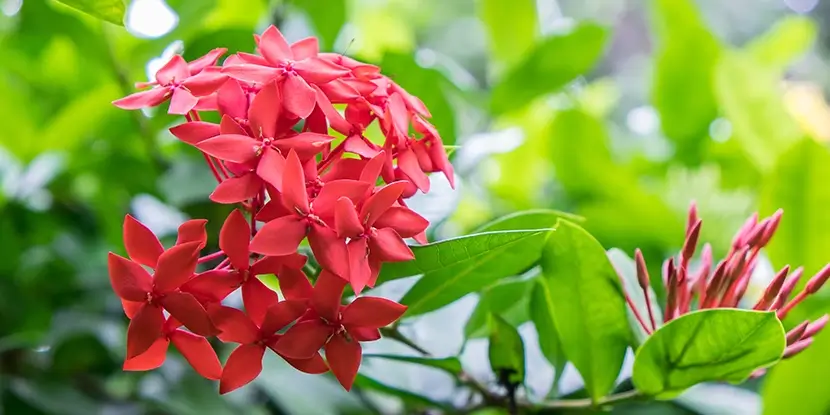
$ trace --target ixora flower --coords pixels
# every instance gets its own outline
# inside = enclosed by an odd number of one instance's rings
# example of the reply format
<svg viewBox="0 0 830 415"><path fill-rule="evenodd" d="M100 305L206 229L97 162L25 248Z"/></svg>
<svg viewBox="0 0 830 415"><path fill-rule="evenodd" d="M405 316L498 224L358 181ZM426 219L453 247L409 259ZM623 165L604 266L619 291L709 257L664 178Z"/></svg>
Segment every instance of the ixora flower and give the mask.
<svg viewBox="0 0 830 415"><path fill-rule="evenodd" d="M407 308L388 299L359 296L365 287L373 287L384 263L413 259L406 237L425 244L428 221L407 207L406 198L429 189L428 173L442 172L454 187L454 174L438 132L427 120L431 115L422 101L382 74L380 68L340 55L320 52L315 37L289 44L273 25L260 36L254 35L257 54L237 53L218 63L227 50L221 47L189 63L177 54L158 71L153 81L136 84L142 91L112 102L123 110L155 107L169 101L168 113L184 115L186 122L169 129L174 136L201 153L218 184L209 198L216 203L237 205L226 218L217 239L219 251L201 254L208 245L205 220L195 219L182 224L175 244L167 249L149 229L130 215L125 218L123 235L127 257L109 253L109 278L129 320L125 371L153 370L163 364L171 343L200 375L220 382L220 393L226 393L252 382L262 370L262 357L270 350L302 372L317 374L330 371L346 390L351 388L361 362L362 342L380 339L379 329L398 320ZM215 336L223 342L238 344L222 367L208 338ZM383 144L367 140L365 132L376 120L384 139ZM244 310L228 307L223 300L240 289ZM258 279L263 275L275 275L279 283L279 294ZM202 121L202 112L217 112L220 123ZM347 306L341 303L348 285L356 296ZM304 254L306 241L314 258L312 263Z"/></svg>
<svg viewBox="0 0 830 415"><path fill-rule="evenodd" d="M678 256L665 261L662 268L662 275L666 290L666 300L663 310L663 322L667 323L695 309L738 308L742 303L754 310L765 311L775 311L778 319L783 320L792 309L810 295L818 291L830 278L830 263L810 278L799 293L792 298L793 292L802 276L803 268L792 270L787 265L777 272L759 299L753 303L742 302L746 293L761 250L772 238L780 223L783 213L779 208L772 216L759 220L757 213L748 218L734 237L726 257L713 266L712 249L708 243L703 246L699 265L694 271L690 271L690 263L696 251L702 223L697 214L696 207L693 203L689 211L685 241ZM642 253L638 250L634 252L638 283L644 294L647 316L639 311L630 293L626 293L626 301L636 320L646 334L650 334L659 328L655 318L654 306L648 294L650 279ZM825 327L830 317L825 315L813 321L806 320L786 333L786 347L782 358L789 358L801 352L811 344L815 335ZM761 376L765 369L759 369L752 376Z"/></svg>

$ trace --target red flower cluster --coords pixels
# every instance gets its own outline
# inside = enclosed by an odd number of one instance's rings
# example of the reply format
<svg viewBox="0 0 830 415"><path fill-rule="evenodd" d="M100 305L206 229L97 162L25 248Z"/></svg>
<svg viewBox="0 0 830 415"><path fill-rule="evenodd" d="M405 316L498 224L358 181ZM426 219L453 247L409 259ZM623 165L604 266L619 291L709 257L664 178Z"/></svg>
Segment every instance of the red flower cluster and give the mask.
<svg viewBox="0 0 830 415"><path fill-rule="evenodd" d="M156 81L137 85L151 88L113 102L124 110L152 107L169 100L169 113L185 115L187 122L170 129L172 135L200 150L219 184L209 198L219 204L241 204L243 210L232 210L220 231L218 252L200 256L207 243L204 220L192 220L181 225L176 245L166 250L151 231L128 214L124 224L124 242L129 259L109 253L110 280L130 320L124 370L150 370L161 365L171 342L201 376L220 381L220 393L227 393L257 378L266 349L272 350L297 369L307 373L332 372L345 389L350 390L361 361L361 342L380 339L379 329L397 320L407 308L387 299L361 296L343 307L341 298L347 285L358 295L376 282L382 263L414 259L405 237L424 243L428 221L408 208L404 199L429 190L428 173L442 172L453 186L453 169L425 105L372 66L338 54L319 53L317 38L307 38L290 45L273 25L260 36L254 36L258 54L237 53L216 66L225 49L217 49L190 63L176 55L156 73ZM307 258L298 251L305 239L322 270L313 285L304 271ZM222 367L207 337L239 344ZM221 304L224 298L241 288L245 312ZM363 132L377 119L384 143L372 143ZM256 277L264 274L276 274L283 299ZM199 111L216 111L222 119L219 124L201 121ZM216 267L198 273L198 265L224 258ZM343 137L330 136L330 129Z"/></svg>
<svg viewBox="0 0 830 415"><path fill-rule="evenodd" d="M667 295L664 313L665 323L689 312L694 304L699 309L738 307L746 292L761 249L768 244L778 227L783 213L780 209L771 216L760 221L757 213L748 219L734 237L726 258L717 263L713 270L712 250L709 244L704 244L699 267L693 272L689 271L690 260L694 256L698 242L702 222L698 217L696 207L693 203L689 212L684 244L677 258L670 258L663 263L663 280ZM760 298L753 306L753 310L776 311L779 319L784 319L790 310L819 289L830 279L830 263L809 280L802 291L790 300L791 295L802 275L804 269L800 267L791 272L787 265L777 273ZM830 316L825 315L814 321L804 321L787 333L787 346L783 357L788 358L802 351L812 343L813 337L830 321ZM635 317L646 333L658 329L648 294L649 276L642 253L639 249L634 253L639 284L645 296L649 322L639 312L630 296L626 295L627 302ZM760 370L755 376L763 374Z"/></svg>

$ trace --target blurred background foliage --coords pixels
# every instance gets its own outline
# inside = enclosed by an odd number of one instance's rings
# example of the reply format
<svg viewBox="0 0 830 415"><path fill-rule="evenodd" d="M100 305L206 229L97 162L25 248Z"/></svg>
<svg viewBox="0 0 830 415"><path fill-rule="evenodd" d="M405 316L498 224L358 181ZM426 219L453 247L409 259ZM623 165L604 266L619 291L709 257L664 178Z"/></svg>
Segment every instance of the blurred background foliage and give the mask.
<svg viewBox="0 0 830 415"><path fill-rule="evenodd" d="M433 193L413 199L414 207L432 221L432 240L467 233L496 217L523 209L554 208L585 216L584 226L605 245L630 253L639 246L654 266L680 247L688 202L696 200L704 222L702 239L711 242L717 257L726 253L733 233L753 210L765 215L783 207L784 220L757 273L757 291L783 264L803 265L810 274L830 260L830 110L825 98L830 87L830 2L815 0L223 0L132 0L125 19L126 30L47 0L0 0L0 371L0 414L307 414L408 413L430 405L463 401L449 377L429 368L368 358L355 393L345 394L329 378L304 376L269 356L263 376L252 386L223 398L173 355L159 371L144 374L121 372L126 321L106 277L106 251L121 251L121 223L129 211L169 240L179 223L190 217L209 219L213 236L230 208L207 201L213 182L198 153L175 140L166 130L179 121L161 111L123 112L109 102L132 91L133 82L142 81L175 52L192 59L215 47L252 51L252 35L273 22L292 40L316 34L324 48L382 65L384 72L425 101L446 143L461 146L452 156L462 182L457 192L435 179ZM622 406L617 413L742 414L767 413L826 414L830 406L830 333L825 332L807 352L782 364L763 379L743 386L701 385L673 402ZM441 357L459 355L467 371L491 383L481 325L482 309L502 313L512 324L525 324L529 283L511 279L405 324L411 335ZM519 329L526 338L529 395L580 394L580 377L568 366L558 378L539 352L532 324ZM830 311L830 296L824 294L797 309L786 325ZM381 340L369 352L407 352L400 345ZM412 281L382 286L393 299Z"/></svg>

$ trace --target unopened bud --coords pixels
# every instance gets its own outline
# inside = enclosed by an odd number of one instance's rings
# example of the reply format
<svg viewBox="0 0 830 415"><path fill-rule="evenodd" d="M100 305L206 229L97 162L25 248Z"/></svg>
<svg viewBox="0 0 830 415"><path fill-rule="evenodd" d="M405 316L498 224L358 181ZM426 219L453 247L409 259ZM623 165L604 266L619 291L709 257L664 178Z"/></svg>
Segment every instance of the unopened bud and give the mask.
<svg viewBox="0 0 830 415"><path fill-rule="evenodd" d="M781 290L789 272L790 267L788 264L776 274L766 289L762 297L754 307L755 310L765 310L773 303Z"/></svg>
<svg viewBox="0 0 830 415"><path fill-rule="evenodd" d="M758 219L758 214L756 212L746 220L742 226L733 238L732 243L732 249L736 250L745 245L747 233L751 232L754 228L757 223Z"/></svg>
<svg viewBox="0 0 830 415"><path fill-rule="evenodd" d="M786 343L788 346L793 344L800 340L805 332L810 322L808 319L786 333Z"/></svg>
<svg viewBox="0 0 830 415"><path fill-rule="evenodd" d="M712 278L704 292L704 298L701 299L701 308L710 308L718 303L719 296L725 281L725 274L726 262L721 260L716 267Z"/></svg>
<svg viewBox="0 0 830 415"><path fill-rule="evenodd" d="M803 274L803 267L799 267L786 279L773 305L768 309L773 310L780 309L786 303L798 282Z"/></svg>
<svg viewBox="0 0 830 415"><path fill-rule="evenodd" d="M687 237L691 232L695 224L699 221L698 217L697 206L696 201L692 200L690 206L688 213L687 223L686 230Z"/></svg>
<svg viewBox="0 0 830 415"><path fill-rule="evenodd" d="M820 318L809 324L802 336L802 338L809 338L813 337L823 329L827 324L830 319L830 317L826 314Z"/></svg>
<svg viewBox="0 0 830 415"><path fill-rule="evenodd" d="M638 280L640 286L643 290L647 290L650 284L650 279L644 258L640 249L639 248L635 250L635 257L636 269Z"/></svg>
<svg viewBox="0 0 830 415"><path fill-rule="evenodd" d="M783 359L790 358L799 353L811 345L813 341L813 338L809 338L800 340L793 344L789 346L787 346L783 354Z"/></svg>
<svg viewBox="0 0 830 415"><path fill-rule="evenodd" d="M694 224L687 234L681 253L681 268L685 268L690 260L693 256L697 246L701 227L702 221L698 219Z"/></svg>
<svg viewBox="0 0 830 415"><path fill-rule="evenodd" d="M826 264L814 277L812 277L806 286L806 291L811 294L816 293L827 281L830 277L830 264Z"/></svg>
<svg viewBox="0 0 830 415"><path fill-rule="evenodd" d="M768 226L760 240L759 239L758 246L761 247L766 246L774 235L779 225L782 218L783 213L783 209L778 209L770 218L769 226Z"/></svg>
<svg viewBox="0 0 830 415"><path fill-rule="evenodd" d="M757 245L762 238L766 231L770 223L770 219L764 219L759 223L747 234L746 239L746 244L753 247Z"/></svg>

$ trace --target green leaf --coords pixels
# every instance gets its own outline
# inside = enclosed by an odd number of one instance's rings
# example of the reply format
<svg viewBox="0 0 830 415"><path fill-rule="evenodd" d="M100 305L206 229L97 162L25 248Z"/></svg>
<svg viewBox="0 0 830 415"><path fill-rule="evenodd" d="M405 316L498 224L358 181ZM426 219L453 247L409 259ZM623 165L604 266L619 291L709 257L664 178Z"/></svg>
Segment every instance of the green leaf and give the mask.
<svg viewBox="0 0 830 415"><path fill-rule="evenodd" d="M576 26L569 34L552 36L538 43L534 49L526 54L523 60L509 69L502 80L494 86L491 98L491 112L499 114L523 107L536 98L555 91L591 69L601 55L608 35L607 29L592 23L583 23Z"/></svg>
<svg viewBox="0 0 830 415"><path fill-rule="evenodd" d="M572 223L561 221L555 231L551 232L542 254L542 271L547 283L553 314L553 319L565 354L582 376L589 396L596 402L612 389L623 362L630 336L626 315L624 298L618 277L601 244L583 229Z"/></svg>
<svg viewBox="0 0 830 415"><path fill-rule="evenodd" d="M123 26L123 21L126 11L126 6L124 0L57 0L57 1L82 12L102 20L118 25Z"/></svg>
<svg viewBox="0 0 830 415"><path fill-rule="evenodd" d="M621 278L626 294L632 299L641 318L650 326L650 321L648 309L646 306L646 298L639 284L637 276L635 261L624 252L615 248L608 250L609 259ZM629 324L633 333L635 342L631 346L637 347L645 341L648 335L637 320L630 307L626 307ZM655 323L659 327L663 322L663 316L654 291L650 285L648 290L650 303Z"/></svg>
<svg viewBox="0 0 830 415"><path fill-rule="evenodd" d="M470 293L477 292L502 278L516 275L530 268L539 259L541 247L549 229L491 232L470 235L424 246L417 250L413 247L416 259L410 262L410 267L425 275L404 295L400 302L408 307L405 316L410 317L436 310L457 300Z"/></svg>
<svg viewBox="0 0 830 415"><path fill-rule="evenodd" d="M388 385L363 374L358 374L353 385L363 390L372 390L401 399L407 405L413 407L427 409L431 409L440 408L446 410L451 410L452 406L446 403L438 402L424 396L402 389Z"/></svg>
<svg viewBox="0 0 830 415"><path fill-rule="evenodd" d="M825 378L830 371L830 332L823 331L816 336L813 344L802 352L791 358L782 361L771 369L764 381L761 392L763 400L763 415L788 415L792 414L807 415L826 415L830 406L830 383L818 380Z"/></svg>
<svg viewBox="0 0 830 415"><path fill-rule="evenodd" d="M555 379L560 379L565 366L567 362L555 325L553 314L553 302L550 292L550 287L544 277L534 278L534 282L529 303L529 313L537 332L539 345L544 356L555 369Z"/></svg>
<svg viewBox="0 0 830 415"><path fill-rule="evenodd" d="M509 65L514 63L522 57L533 45L538 33L538 26L536 4L536 0L481 0L479 4L479 14L487 29L491 54L502 63Z"/></svg>
<svg viewBox="0 0 830 415"><path fill-rule="evenodd" d="M321 42L321 50L331 50L331 49L347 18L347 6L345 0L310 1L307 0L290 0L291 4L303 10L314 28Z"/></svg>
<svg viewBox="0 0 830 415"><path fill-rule="evenodd" d="M713 89L713 74L721 49L718 42L705 26L692 2L688 0L658 0L653 2L654 19L660 35L661 45L656 54L654 80L652 87L652 100L659 113L664 134L680 148L676 153L679 157L691 160L700 158L700 147L708 133L710 123L718 114L718 108Z"/></svg>
<svg viewBox="0 0 830 415"><path fill-rule="evenodd" d="M528 309L528 301L533 280L525 279L523 280L503 281L482 291L479 301L464 328L464 332L467 339L486 337L488 333L487 326L487 319L490 314L497 314L516 327L529 320Z"/></svg>
<svg viewBox="0 0 830 415"><path fill-rule="evenodd" d="M411 363L430 367L444 371L453 376L459 375L462 371L462 366L460 361L457 357L437 358L428 358L412 356L381 354L365 354L364 358L376 358Z"/></svg>
<svg viewBox="0 0 830 415"><path fill-rule="evenodd" d="M810 139L804 139L780 156L778 163L763 181L760 200L761 212L770 213L781 207L785 212L781 224L766 249L767 254L777 269L787 264L798 264L804 266L804 274L811 276L827 263L827 253L830 249L830 218L827 214L827 206L830 206L830 188L827 184L827 179L830 175L830 151L824 146ZM800 286L806 284L806 278L802 278Z"/></svg>
<svg viewBox="0 0 830 415"><path fill-rule="evenodd" d="M574 222L583 222L586 220L578 215L547 209L534 209L530 210L526 210L503 216L479 227L475 232L485 232L509 230L553 228L559 219L564 219Z"/></svg>
<svg viewBox="0 0 830 415"><path fill-rule="evenodd" d="M737 51L723 53L716 69L715 82L718 100L725 116L731 121L734 136L742 145L748 156L761 171L766 171L774 164L779 154L803 136L798 126L788 113L783 103L780 88L780 73L776 70L767 68L748 53Z"/></svg>
<svg viewBox="0 0 830 415"><path fill-rule="evenodd" d="M524 345L521 337L516 328L511 325L499 316L495 314L491 314L488 320L488 325L490 330L488 354L491 367L497 378L501 378L500 374L504 373L508 375L508 380L517 384L523 383L525 376L525 356Z"/></svg>
<svg viewBox="0 0 830 415"><path fill-rule="evenodd" d="M764 312L734 309L709 309L690 313L668 323L653 333L637 352L633 369L633 381L636 388L645 394L660 399L667 399L675 397L688 388L702 382L713 381L744 382L755 369L769 366L778 361L782 355L786 344L784 329L774 312Z"/></svg>
<svg viewBox="0 0 830 415"><path fill-rule="evenodd" d="M754 57L756 61L771 68L782 70L798 57L806 52L814 43L819 30L814 21L806 17L790 15L781 19L768 31L751 42L746 48Z"/></svg>

